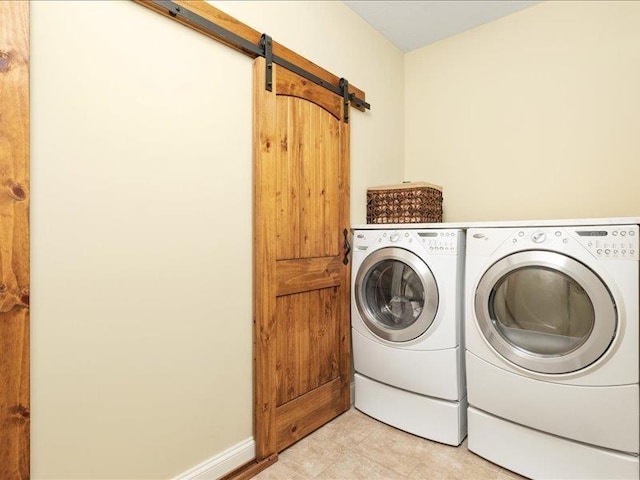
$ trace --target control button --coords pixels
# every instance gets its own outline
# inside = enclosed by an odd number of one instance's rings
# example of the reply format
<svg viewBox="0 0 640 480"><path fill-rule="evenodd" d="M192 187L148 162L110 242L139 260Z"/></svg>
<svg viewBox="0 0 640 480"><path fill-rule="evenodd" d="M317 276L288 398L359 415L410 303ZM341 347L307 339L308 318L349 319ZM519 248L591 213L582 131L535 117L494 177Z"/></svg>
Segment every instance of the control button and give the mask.
<svg viewBox="0 0 640 480"><path fill-rule="evenodd" d="M597 249L597 252L595 252L599 255L602 254L602 249Z"/></svg>
<svg viewBox="0 0 640 480"><path fill-rule="evenodd" d="M562 243L566 243L564 244L568 243L568 239L564 238L562 241L564 242Z"/></svg>
<svg viewBox="0 0 640 480"><path fill-rule="evenodd" d="M556 235L557 237L561 236L561 232L560 231L556 231L555 233L555 237Z"/></svg>
<svg viewBox="0 0 640 480"><path fill-rule="evenodd" d="M622 250L621 252L623 255L626 254L626 250Z"/></svg>
<svg viewBox="0 0 640 480"><path fill-rule="evenodd" d="M399 239L400 238L399 235L394 233L390 237L390 241L393 242L397 242Z"/></svg>
<svg viewBox="0 0 640 480"><path fill-rule="evenodd" d="M623 231L619 233L623 236L625 236L627 232L625 231Z"/></svg>
<svg viewBox="0 0 640 480"><path fill-rule="evenodd" d="M589 242L588 245L590 247L594 246L593 245L592 242Z"/></svg>
<svg viewBox="0 0 640 480"><path fill-rule="evenodd" d="M511 241L515 244L515 242L516 244L518 240L515 238Z"/></svg>
<svg viewBox="0 0 640 480"><path fill-rule="evenodd" d="M611 253L610 249L606 249L605 252L605 254L609 255Z"/></svg>
<svg viewBox="0 0 640 480"><path fill-rule="evenodd" d="M545 241L546 239L546 234L543 232L536 232L532 234L531 239L536 243L541 243Z"/></svg>
<svg viewBox="0 0 640 480"><path fill-rule="evenodd" d="M629 235L632 236L636 235L635 234L635 232L633 231L629 231Z"/></svg>
<svg viewBox="0 0 640 480"><path fill-rule="evenodd" d="M632 255L636 252L634 250L630 250L630 252L628 252Z"/></svg>
<svg viewBox="0 0 640 480"><path fill-rule="evenodd" d="M618 254L618 250L613 250L614 255L617 255Z"/></svg>
<svg viewBox="0 0 640 480"><path fill-rule="evenodd" d="M612 235L615 236L617 236L618 235L618 231L613 231ZM624 235L624 231L622 234Z"/></svg>
<svg viewBox="0 0 640 480"><path fill-rule="evenodd" d="M383 232L383 237L386 237L387 235L386 231L384 234Z"/></svg>
<svg viewBox="0 0 640 480"><path fill-rule="evenodd" d="M524 232L522 231L521 230L518 234L518 236L522 237L523 235L524 237Z"/></svg>
<svg viewBox="0 0 640 480"><path fill-rule="evenodd" d="M404 234L405 237L409 237L409 232L405 232L405 236Z"/></svg>

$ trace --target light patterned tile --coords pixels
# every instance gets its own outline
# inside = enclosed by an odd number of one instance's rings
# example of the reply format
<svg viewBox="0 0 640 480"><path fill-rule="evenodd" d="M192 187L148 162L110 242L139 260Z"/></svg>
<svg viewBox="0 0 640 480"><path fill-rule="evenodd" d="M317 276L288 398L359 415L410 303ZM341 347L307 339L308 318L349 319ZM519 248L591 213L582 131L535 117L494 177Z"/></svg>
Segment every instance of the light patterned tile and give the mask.
<svg viewBox="0 0 640 480"><path fill-rule="evenodd" d="M342 457L335 463L322 472L315 478L318 480L404 480L406 477L380 464L354 452L350 452L349 454Z"/></svg>
<svg viewBox="0 0 640 480"><path fill-rule="evenodd" d="M498 479L499 480L528 480L528 478L506 469L502 468L499 474Z"/></svg>
<svg viewBox="0 0 640 480"><path fill-rule="evenodd" d="M438 455L445 455L443 446L387 426L383 429L372 433L361 442L351 447L353 451L385 466L404 476L408 475L421 463L428 459Z"/></svg>
<svg viewBox="0 0 640 480"><path fill-rule="evenodd" d="M350 409L315 432L314 435L324 439L332 441L346 447L350 447L361 442L368 436L387 427L387 426L365 415L354 408Z"/></svg>
<svg viewBox="0 0 640 480"><path fill-rule="evenodd" d="M258 474L252 479L259 480L306 480L310 477L305 476L290 468L290 466L280 461L278 461Z"/></svg>
<svg viewBox="0 0 640 480"><path fill-rule="evenodd" d="M407 477L408 479L417 480L461 480L446 468L446 463L439 461L438 462L420 463Z"/></svg>
<svg viewBox="0 0 640 480"><path fill-rule="evenodd" d="M483 458L468 450L466 438L462 445L453 452L453 456L455 459L456 464L459 464L461 469L466 470L473 470L477 467L499 473L502 469L501 467Z"/></svg>
<svg viewBox="0 0 640 480"><path fill-rule="evenodd" d="M350 453L346 448L330 440L325 439L316 432L301 440L279 455L279 461L288 467L289 469L306 478L313 478L341 458L346 454Z"/></svg>
<svg viewBox="0 0 640 480"><path fill-rule="evenodd" d="M454 448L433 450L426 461L422 463L407 476L411 479L438 480L497 480L500 471L500 467L494 468L488 468L468 455L472 454L462 447Z"/></svg>

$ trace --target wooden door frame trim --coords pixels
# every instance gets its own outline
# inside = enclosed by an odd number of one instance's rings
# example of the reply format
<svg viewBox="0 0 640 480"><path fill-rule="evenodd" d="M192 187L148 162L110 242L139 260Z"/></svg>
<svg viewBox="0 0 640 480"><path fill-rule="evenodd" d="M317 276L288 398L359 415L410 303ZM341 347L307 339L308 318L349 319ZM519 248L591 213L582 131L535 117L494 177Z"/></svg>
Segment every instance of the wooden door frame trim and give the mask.
<svg viewBox="0 0 640 480"><path fill-rule="evenodd" d="M29 229L30 153L29 70L30 58L29 35L29 2L0 2L0 15L2 22L0 37L0 140L4 140L0 157L1 187L0 192L0 309L0 465L3 479L19 479L30 478L30 348L29 313L30 263Z"/></svg>
<svg viewBox="0 0 640 480"><path fill-rule="evenodd" d="M275 295L263 294L275 289L276 281L275 261L276 257L275 244L270 240L276 236L275 208L276 186L271 173L274 167L276 146L269 130L261 119L272 119L276 112L276 92L256 87L263 84L266 78L265 59L256 58L253 68L253 199L253 264L254 268L253 281L254 298L253 319L254 326L253 343L254 371L254 432L256 447L256 459L260 461L276 453L276 424L275 419L276 395L276 350L271 337L275 329ZM274 86L276 83L277 69L274 69L273 76ZM260 296L254 292L264 292Z"/></svg>
<svg viewBox="0 0 640 480"><path fill-rule="evenodd" d="M250 51L222 35L204 28L181 15L172 15L166 7L171 3L237 36L242 40L256 46L260 45L262 34L256 30L207 3L200 1L178 0L167 2L167 6L158 3L151 0L133 0L133 1L216 40L237 51L253 58L258 56L254 51ZM337 76L273 40L272 45L272 54L290 64L302 69L337 89L342 89L341 79ZM358 100L351 103L356 109L363 111L367 108L365 92L350 84L347 84L349 94L354 96Z"/></svg>

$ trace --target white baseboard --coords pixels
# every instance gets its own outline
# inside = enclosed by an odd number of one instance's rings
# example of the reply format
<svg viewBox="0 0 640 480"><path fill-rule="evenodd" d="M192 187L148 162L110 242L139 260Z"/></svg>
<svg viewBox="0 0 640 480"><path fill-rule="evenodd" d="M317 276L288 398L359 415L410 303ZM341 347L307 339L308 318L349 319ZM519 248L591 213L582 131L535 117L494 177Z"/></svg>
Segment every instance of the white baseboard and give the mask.
<svg viewBox="0 0 640 480"><path fill-rule="evenodd" d="M216 480L244 464L255 458L255 442L253 438L249 438L206 460L200 464L177 476L174 480Z"/></svg>

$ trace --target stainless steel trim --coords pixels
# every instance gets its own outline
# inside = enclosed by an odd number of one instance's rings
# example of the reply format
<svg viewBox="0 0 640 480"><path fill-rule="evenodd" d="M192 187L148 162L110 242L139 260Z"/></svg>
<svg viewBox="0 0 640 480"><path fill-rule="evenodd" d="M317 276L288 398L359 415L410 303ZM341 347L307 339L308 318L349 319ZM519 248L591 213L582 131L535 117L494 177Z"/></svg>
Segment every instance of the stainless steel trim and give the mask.
<svg viewBox="0 0 640 480"><path fill-rule="evenodd" d="M393 342L400 342L409 341L418 337L428 330L435 318L437 312L439 300L437 285L433 274L425 262L419 257L410 251L397 247L385 247L374 252L365 258L356 275L354 290L356 305L362 319L369 330L375 335L385 340ZM390 329L378 321L373 311L366 301L364 294L365 281L373 268L384 260L395 260L403 263L413 269L419 275L425 294L425 302L422 312L413 324L401 330Z"/></svg>
<svg viewBox="0 0 640 480"><path fill-rule="evenodd" d="M478 325L485 338L498 353L513 364L532 371L549 374L557 374L573 372L584 368L594 362L606 352L617 331L617 311L614 299L605 284L591 269L574 259L559 253L535 250L515 253L503 258L492 265L485 273L478 284L475 295L475 312ZM563 273L578 283L585 291L591 300L595 314L595 323L587 340L577 348L563 355L547 355L535 354L522 349L506 340L495 327L489 312L489 302L491 293L495 285L508 274L519 269L534 266L543 267Z"/></svg>

